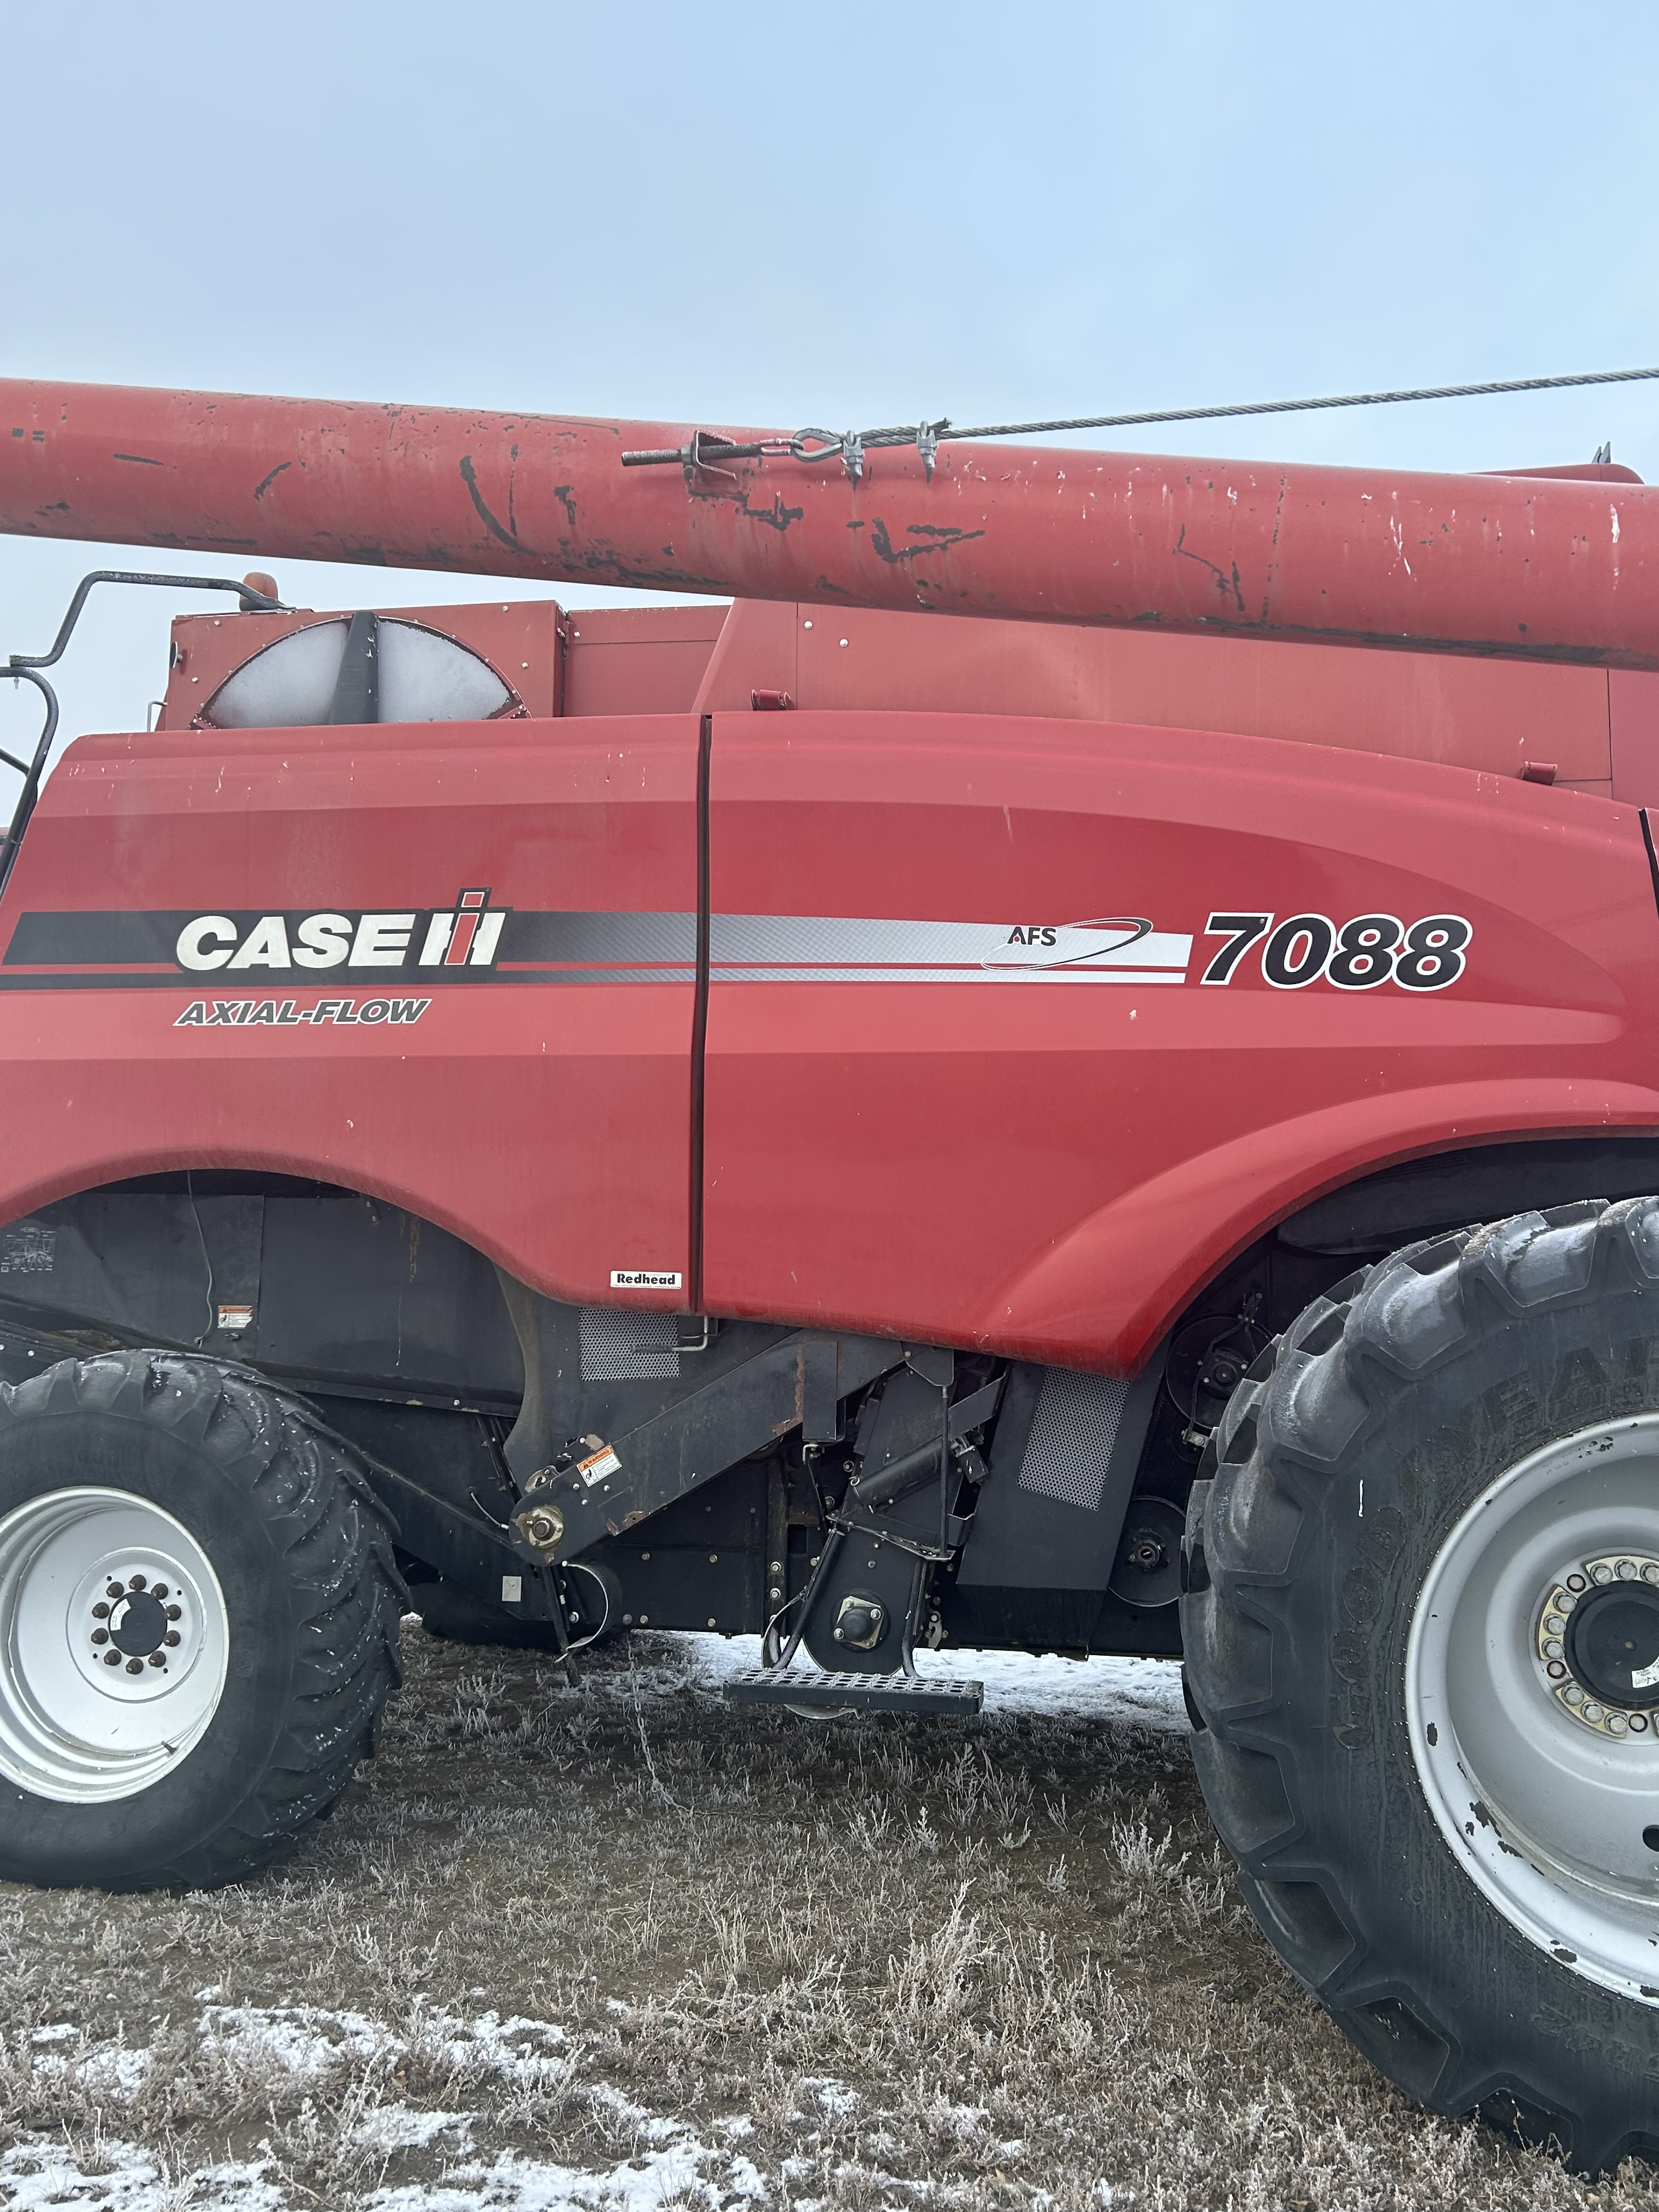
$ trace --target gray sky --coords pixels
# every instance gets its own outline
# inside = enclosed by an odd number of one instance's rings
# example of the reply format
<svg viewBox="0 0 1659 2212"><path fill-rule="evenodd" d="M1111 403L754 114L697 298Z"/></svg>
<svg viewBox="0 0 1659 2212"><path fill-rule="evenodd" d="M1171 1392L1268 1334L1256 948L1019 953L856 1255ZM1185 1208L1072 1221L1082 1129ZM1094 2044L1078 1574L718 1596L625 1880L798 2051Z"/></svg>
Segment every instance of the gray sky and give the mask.
<svg viewBox="0 0 1659 2212"><path fill-rule="evenodd" d="M1363 9L1301 0L999 4L645 5L365 0L247 8L166 0L0 0L0 58L9 91L0 136L0 374L511 408L849 427L929 415L997 421L1659 362L1659 11L1650 0L1453 0ZM1659 385L1143 433L1142 449L1477 470L1587 457L1598 443L1659 483ZM141 725L163 675L167 595L96 594L62 679L66 731ZM0 650L43 650L76 577L93 565L170 565L123 550L0 540ZM504 586L287 563L277 571L286 596L317 606L500 596ZM16 748L34 727L34 702L0 685L0 741ZM571 605L623 596L572 589Z"/></svg>

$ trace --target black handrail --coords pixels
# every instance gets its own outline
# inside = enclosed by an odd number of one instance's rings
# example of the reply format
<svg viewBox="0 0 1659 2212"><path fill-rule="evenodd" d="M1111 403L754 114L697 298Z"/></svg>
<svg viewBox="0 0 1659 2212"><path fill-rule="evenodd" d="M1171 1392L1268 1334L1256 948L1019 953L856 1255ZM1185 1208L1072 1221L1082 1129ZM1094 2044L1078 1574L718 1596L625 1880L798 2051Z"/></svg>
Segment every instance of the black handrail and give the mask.
<svg viewBox="0 0 1659 2212"><path fill-rule="evenodd" d="M0 672L0 678L30 682L42 693L46 704L45 722L31 762L27 763L0 748L0 759L25 779L4 837L0 839L0 894L3 893L24 833L35 806L40 784L58 726L59 708L55 689L40 672L56 664L64 653L93 586L101 582L234 592L246 611L289 611L283 602L246 582L222 577L184 576L99 569L83 577L76 589L51 650L41 655L10 654Z"/></svg>

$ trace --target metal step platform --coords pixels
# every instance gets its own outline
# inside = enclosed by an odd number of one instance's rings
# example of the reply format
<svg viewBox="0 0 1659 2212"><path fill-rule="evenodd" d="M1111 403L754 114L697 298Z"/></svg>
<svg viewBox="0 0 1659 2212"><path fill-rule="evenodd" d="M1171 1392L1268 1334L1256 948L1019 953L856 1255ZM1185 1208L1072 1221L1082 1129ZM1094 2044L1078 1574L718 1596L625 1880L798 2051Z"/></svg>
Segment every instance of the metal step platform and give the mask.
<svg viewBox="0 0 1659 2212"><path fill-rule="evenodd" d="M911 1676L839 1671L796 1672L755 1667L736 1672L722 1685L725 1699L734 1704L769 1705L816 1711L895 1712L959 1717L977 1713L982 1707L983 1685L978 1681L928 1681Z"/></svg>

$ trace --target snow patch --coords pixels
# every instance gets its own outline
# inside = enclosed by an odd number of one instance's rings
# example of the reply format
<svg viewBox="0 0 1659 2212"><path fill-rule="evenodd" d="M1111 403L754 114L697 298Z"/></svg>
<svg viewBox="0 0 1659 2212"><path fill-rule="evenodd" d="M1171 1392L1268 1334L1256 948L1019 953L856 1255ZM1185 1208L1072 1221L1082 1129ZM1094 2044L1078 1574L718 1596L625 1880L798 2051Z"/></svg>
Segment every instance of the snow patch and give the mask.
<svg viewBox="0 0 1659 2212"><path fill-rule="evenodd" d="M44 2049L33 2063L33 2077L43 2084L71 2081L85 2091L130 2103L143 2087L151 2069L149 2051L128 2049L123 2043L112 2041L83 2047L73 2057L55 2047ZM53 2046L80 2038L81 2031L72 2027L36 2030L32 2041Z"/></svg>
<svg viewBox="0 0 1659 2212"><path fill-rule="evenodd" d="M504 2152L492 2162L455 2166L437 2180L380 2188L361 2200L363 2212L658 2212L665 2205L696 2198L715 2211L733 2195L764 2197L764 2189L749 2160L736 2160L721 2180L707 2176L702 2169L713 2153L690 2137L599 2172L586 2172Z"/></svg>
<svg viewBox="0 0 1659 2212"><path fill-rule="evenodd" d="M407 2046L384 2026L359 2013L307 2007L263 2008L210 2006L202 2014L198 2030L205 2050L240 2072L255 2074L283 2073L296 2082L312 2086L321 2083L346 2060L368 2064L403 2055Z"/></svg>
<svg viewBox="0 0 1659 2212"><path fill-rule="evenodd" d="M813 2099L823 2112L831 2116L840 2116L854 2109L860 2102L858 2094L844 2083L832 2077L803 2077L799 2083L800 2090Z"/></svg>
<svg viewBox="0 0 1659 2212"><path fill-rule="evenodd" d="M567 2039L560 2026L514 2015L504 2021L493 2010L470 2021L417 2008L408 2033L399 2033L360 2013L307 2007L267 2008L211 2006L203 2013L199 2030L205 2048L240 2072L264 2075L277 2070L304 2087L318 2086L347 2061L389 2067L416 2052L433 2063L525 2087L543 2087L568 2077L570 2063L556 2053Z"/></svg>
<svg viewBox="0 0 1659 2212"><path fill-rule="evenodd" d="M702 2203L715 2212L735 2198L761 2204L769 2196L765 2183L751 2161L740 2157L708 2171L718 2154L681 2128L674 2142L594 2172L504 2152L490 2162L465 2160L448 2166L436 2180L382 2187L353 2201L362 2212L658 2212L670 2203ZM61 2208L97 2208L97 2212L176 2212L182 2205L212 2207L214 2212L282 2212L290 2199L269 2177L274 2163L269 2157L168 2171L151 2152L125 2140L106 2140L82 2161L46 2137L24 2136L0 2157L0 2187L8 2212L61 2212ZM395 2140L376 2137L371 2147L386 2151L428 2145L463 2116L407 2112L398 2115L411 2130Z"/></svg>
<svg viewBox="0 0 1659 2212"><path fill-rule="evenodd" d="M447 2131L456 2130L461 2137L456 2147L461 2153L471 2149L470 2124L476 2116L469 2112L426 2112L389 2104L372 2111L352 2132L353 2142L384 2154L426 2148Z"/></svg>
<svg viewBox="0 0 1659 2212"><path fill-rule="evenodd" d="M8 2212L46 2212L46 2208L97 2207L99 2212L174 2212L180 2204L211 2206L215 2212L281 2212L289 2201L283 2191L265 2179L272 2162L267 2159L204 2165L184 2172L168 2172L153 2154L128 2141L105 2139L84 2163L56 2142L42 2136L25 2136L0 2157L0 2185Z"/></svg>

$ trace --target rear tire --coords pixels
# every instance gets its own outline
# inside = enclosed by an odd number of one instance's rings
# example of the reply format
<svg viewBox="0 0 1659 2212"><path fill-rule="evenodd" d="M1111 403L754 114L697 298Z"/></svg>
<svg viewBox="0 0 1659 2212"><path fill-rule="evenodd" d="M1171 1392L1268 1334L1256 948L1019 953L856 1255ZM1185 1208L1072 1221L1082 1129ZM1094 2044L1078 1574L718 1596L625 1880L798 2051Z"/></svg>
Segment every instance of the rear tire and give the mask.
<svg viewBox="0 0 1659 2212"><path fill-rule="evenodd" d="M404 1592L393 1563L391 1533L352 1450L305 1406L246 1370L166 1352L129 1352L60 1364L15 1388L0 1387L0 1876L45 1886L213 1887L274 1859L337 1800L374 1741L384 1699L399 1679L397 1645Z"/></svg>
<svg viewBox="0 0 1659 2212"><path fill-rule="evenodd" d="M1411 1248L1318 1299L1254 1366L1218 1426L1189 1508L1182 1613L1196 1761L1207 1802L1262 1932L1355 2044L1404 2090L1443 2113L1480 2111L1593 2171L1659 2147L1659 1200L1568 1206ZM1589 1616L1624 1606L1611 1638ZM1574 1574L1580 1596L1554 1610Z"/></svg>

